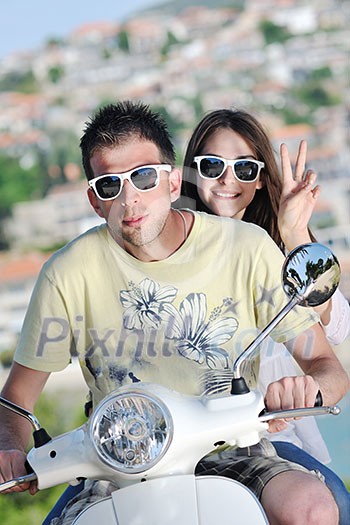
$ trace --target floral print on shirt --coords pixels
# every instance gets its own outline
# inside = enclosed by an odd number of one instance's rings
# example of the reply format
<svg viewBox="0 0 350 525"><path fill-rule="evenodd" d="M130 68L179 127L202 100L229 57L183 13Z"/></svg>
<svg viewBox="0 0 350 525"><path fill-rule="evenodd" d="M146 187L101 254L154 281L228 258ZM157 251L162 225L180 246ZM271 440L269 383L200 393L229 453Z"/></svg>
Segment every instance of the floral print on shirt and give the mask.
<svg viewBox="0 0 350 525"><path fill-rule="evenodd" d="M129 330L138 329L148 330L164 326L166 339L175 340L175 348L180 355L201 365L206 364L208 368L229 368L229 357L227 351L221 346L231 339L238 327L237 319L233 317L219 317L218 312L222 309L218 306L208 319L207 304L205 293L191 293L180 303L179 310L172 304L177 294L177 289L171 286L162 287L147 277L137 285L131 281L129 289L120 291L120 301L125 310L123 316L124 328Z"/></svg>

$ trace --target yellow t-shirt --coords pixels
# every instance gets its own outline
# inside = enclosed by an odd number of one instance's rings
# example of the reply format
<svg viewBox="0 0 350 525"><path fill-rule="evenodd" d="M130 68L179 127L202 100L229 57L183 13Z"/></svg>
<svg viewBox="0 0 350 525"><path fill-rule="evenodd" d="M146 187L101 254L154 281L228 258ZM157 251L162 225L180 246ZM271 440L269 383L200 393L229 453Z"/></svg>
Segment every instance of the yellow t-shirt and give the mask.
<svg viewBox="0 0 350 525"><path fill-rule="evenodd" d="M67 366L74 355L79 357L85 379L92 393L95 404L112 390L124 384L140 381L156 382L185 393L198 394L203 390L202 378L204 372L213 369L230 369L235 359L252 340L259 330L265 327L287 302L281 283L281 269L284 258L279 249L261 228L239 221L212 216L196 212L193 227L188 238L178 251L165 260L154 262L142 262L125 252L111 237L105 225L91 229L54 254L44 266L38 278L28 309L19 343L15 355L16 362L34 369L51 372L60 370ZM291 339L317 321L317 316L298 306L273 332L273 337L281 342Z"/></svg>

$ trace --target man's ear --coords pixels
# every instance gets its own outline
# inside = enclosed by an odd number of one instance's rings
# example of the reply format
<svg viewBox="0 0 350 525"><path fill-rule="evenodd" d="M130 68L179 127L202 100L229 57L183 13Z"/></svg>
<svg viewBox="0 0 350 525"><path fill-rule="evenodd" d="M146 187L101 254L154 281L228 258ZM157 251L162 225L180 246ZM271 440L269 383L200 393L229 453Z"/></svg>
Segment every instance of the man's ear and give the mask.
<svg viewBox="0 0 350 525"><path fill-rule="evenodd" d="M104 218L104 215L102 210L100 206L100 202L92 188L89 187L87 190L87 195L90 203L95 212L102 218Z"/></svg>
<svg viewBox="0 0 350 525"><path fill-rule="evenodd" d="M181 192L182 174L182 171L178 168L174 168L169 175L169 184L170 190L171 202L175 202L180 196Z"/></svg>

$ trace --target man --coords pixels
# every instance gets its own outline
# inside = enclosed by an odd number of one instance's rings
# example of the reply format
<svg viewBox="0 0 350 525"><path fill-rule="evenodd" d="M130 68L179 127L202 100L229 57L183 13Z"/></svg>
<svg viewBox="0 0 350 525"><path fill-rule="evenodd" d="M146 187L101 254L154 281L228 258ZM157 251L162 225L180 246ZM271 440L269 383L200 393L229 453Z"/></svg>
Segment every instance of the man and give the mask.
<svg viewBox="0 0 350 525"><path fill-rule="evenodd" d="M11 372L2 393L4 397L32 411L50 373L65 368L73 355L78 356L95 405L110 391L124 384L140 381L156 382L189 394L201 394L203 374L212 369L230 368L236 356L254 336L257 330L265 326L285 303L279 280L282 257L279 250L262 230L250 224L172 209L171 205L179 196L182 175L175 167L174 151L163 121L146 106L127 102L105 107L87 124L81 142L83 165L89 184L88 199L96 212L107 224L90 230L59 251L45 264L37 282L28 310ZM300 523L336 524L338 520L337 508L329 491L314 475L298 466L279 459L264 444L253 459L243 450L239 458L229 458L227 474L240 477L260 498L271 523ZM313 314L304 311L292 312L273 332L277 340L286 341L306 375L300 378L285 378L270 385L265 399L270 410L313 405L317 391L321 390L325 404L334 404L345 394L349 385L347 376L328 344ZM22 474L29 431L27 424L14 414L3 411L1 428L0 481ZM278 427L282 422L271 423L271 430ZM212 468L204 463L200 471Z"/></svg>

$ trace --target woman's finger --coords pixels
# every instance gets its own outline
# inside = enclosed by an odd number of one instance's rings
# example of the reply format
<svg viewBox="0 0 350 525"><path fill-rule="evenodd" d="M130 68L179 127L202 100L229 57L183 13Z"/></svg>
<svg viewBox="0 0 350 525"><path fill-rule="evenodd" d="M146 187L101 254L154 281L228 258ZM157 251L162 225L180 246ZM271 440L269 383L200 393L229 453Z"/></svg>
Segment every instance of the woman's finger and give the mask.
<svg viewBox="0 0 350 525"><path fill-rule="evenodd" d="M291 185L294 184L293 178L293 174L288 150L286 144L282 143L280 147L281 167L282 173L282 177L283 193L288 193L291 189Z"/></svg>
<svg viewBox="0 0 350 525"><path fill-rule="evenodd" d="M317 200L321 192L321 188L318 184L316 187L312 189L312 194L314 199Z"/></svg>
<svg viewBox="0 0 350 525"><path fill-rule="evenodd" d="M307 144L306 140L302 140L299 145L294 175L294 180L299 182L303 180L305 169L307 150Z"/></svg>

